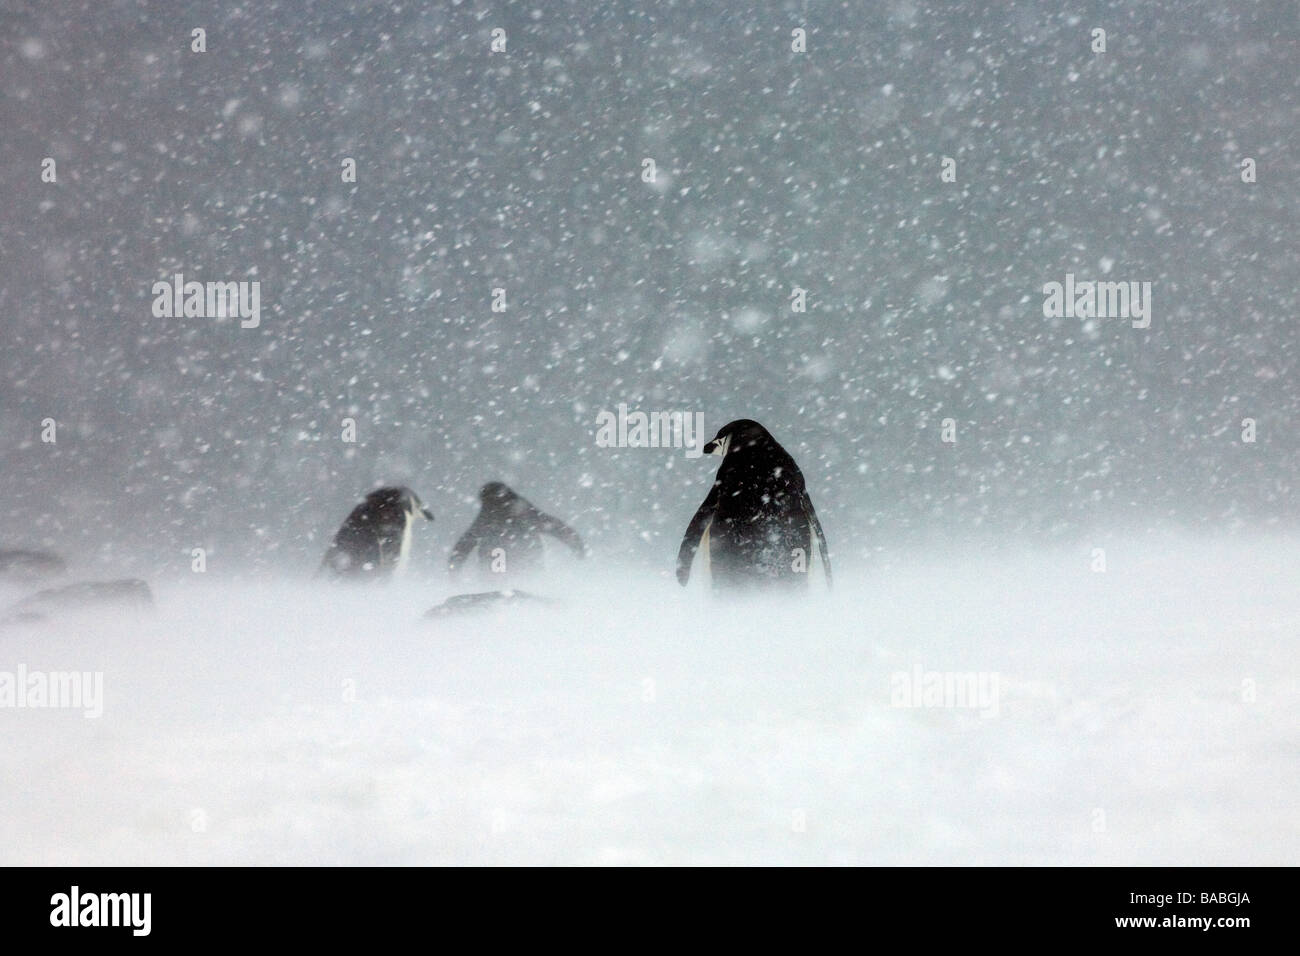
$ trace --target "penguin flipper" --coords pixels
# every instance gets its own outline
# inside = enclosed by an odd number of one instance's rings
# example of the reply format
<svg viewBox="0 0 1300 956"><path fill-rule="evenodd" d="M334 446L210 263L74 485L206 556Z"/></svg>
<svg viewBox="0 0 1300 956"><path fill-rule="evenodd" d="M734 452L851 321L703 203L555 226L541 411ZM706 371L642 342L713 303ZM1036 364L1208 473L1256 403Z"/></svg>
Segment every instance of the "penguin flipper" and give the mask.
<svg viewBox="0 0 1300 956"><path fill-rule="evenodd" d="M810 498L805 491L802 497L802 505L811 527L817 539L821 561L824 571L828 590L832 585L832 574L826 538Z"/></svg>
<svg viewBox="0 0 1300 956"><path fill-rule="evenodd" d="M687 584L690 577L692 562L711 523L717 506L719 485L715 482L709 494L694 514L686 530L678 552L676 567L676 578L683 587Z"/></svg>
<svg viewBox="0 0 1300 956"><path fill-rule="evenodd" d="M478 538L475 530L478 524L477 520L457 541L448 559L448 571L455 571L470 555L478 543Z"/></svg>
<svg viewBox="0 0 1300 956"><path fill-rule="evenodd" d="M580 558L585 558L588 552L586 547L579 534L563 522L548 514L533 509L538 532L552 535L564 543Z"/></svg>
<svg viewBox="0 0 1300 956"><path fill-rule="evenodd" d="M316 573L318 578L328 574L337 577L345 575L350 569L352 562L346 552L335 543L327 551Z"/></svg>

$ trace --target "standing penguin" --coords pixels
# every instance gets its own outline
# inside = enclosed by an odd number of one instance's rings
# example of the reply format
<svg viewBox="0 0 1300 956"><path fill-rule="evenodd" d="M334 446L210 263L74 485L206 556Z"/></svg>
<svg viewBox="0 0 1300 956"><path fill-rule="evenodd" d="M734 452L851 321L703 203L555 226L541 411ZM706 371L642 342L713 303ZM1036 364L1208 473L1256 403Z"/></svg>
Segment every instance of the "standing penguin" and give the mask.
<svg viewBox="0 0 1300 956"><path fill-rule="evenodd" d="M826 540L805 485L803 476L793 459L762 425L752 420L738 420L725 425L703 449L706 454L717 454L723 457L710 492L693 517L682 540L677 560L677 578L683 586L689 581L694 555L703 550L703 562L715 591L759 586L796 587L805 585L811 560L811 539L815 534L828 587L832 580Z"/></svg>
<svg viewBox="0 0 1300 956"><path fill-rule="evenodd" d="M385 577L404 566L408 558L412 524L418 514L431 521L435 518L413 491L405 487L384 487L368 493L363 502L353 509L336 534L321 566L321 571L328 570L341 577L356 578L374 576Z"/></svg>
<svg viewBox="0 0 1300 956"><path fill-rule="evenodd" d="M540 568L543 554L542 534L550 534L564 543L580 558L586 555L586 548L578 534L558 519L542 512L503 483L491 481L480 489L480 512L470 527L457 542L449 556L448 565L451 571L457 570L477 546L481 570L486 572L507 573L529 572Z"/></svg>

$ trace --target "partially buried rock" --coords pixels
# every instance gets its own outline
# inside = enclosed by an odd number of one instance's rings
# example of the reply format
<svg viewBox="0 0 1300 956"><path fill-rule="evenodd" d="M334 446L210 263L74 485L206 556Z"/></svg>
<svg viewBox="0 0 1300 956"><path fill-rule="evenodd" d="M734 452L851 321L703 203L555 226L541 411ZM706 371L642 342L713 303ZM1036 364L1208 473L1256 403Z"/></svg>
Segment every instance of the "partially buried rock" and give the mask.
<svg viewBox="0 0 1300 956"><path fill-rule="evenodd" d="M436 618L451 615L489 610L509 606L524 604L543 606L551 604L549 600L521 590L502 590L456 595L450 598L426 612L425 617Z"/></svg>
<svg viewBox="0 0 1300 956"><path fill-rule="evenodd" d="M17 580L28 580L54 576L66 572L66 562L56 554L48 552L23 549L0 549L0 578L7 578Z"/></svg>
<svg viewBox="0 0 1300 956"><path fill-rule="evenodd" d="M79 582L62 587L42 590L19 601L9 608L2 619L8 624L42 620L60 612L102 607L115 607L141 610L153 607L153 596L147 583L139 579L121 579L108 581Z"/></svg>

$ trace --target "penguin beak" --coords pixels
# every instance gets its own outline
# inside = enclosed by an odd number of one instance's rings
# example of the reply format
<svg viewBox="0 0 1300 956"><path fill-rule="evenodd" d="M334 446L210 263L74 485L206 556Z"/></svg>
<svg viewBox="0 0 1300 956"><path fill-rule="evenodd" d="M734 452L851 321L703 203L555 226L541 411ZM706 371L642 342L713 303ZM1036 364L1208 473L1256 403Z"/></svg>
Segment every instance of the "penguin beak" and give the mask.
<svg viewBox="0 0 1300 956"><path fill-rule="evenodd" d="M420 511L425 518L430 521L434 521L434 514L426 507L421 507Z"/></svg>
<svg viewBox="0 0 1300 956"><path fill-rule="evenodd" d="M704 454L715 454L724 457L729 443L727 437L722 438L715 438L704 445L702 450Z"/></svg>

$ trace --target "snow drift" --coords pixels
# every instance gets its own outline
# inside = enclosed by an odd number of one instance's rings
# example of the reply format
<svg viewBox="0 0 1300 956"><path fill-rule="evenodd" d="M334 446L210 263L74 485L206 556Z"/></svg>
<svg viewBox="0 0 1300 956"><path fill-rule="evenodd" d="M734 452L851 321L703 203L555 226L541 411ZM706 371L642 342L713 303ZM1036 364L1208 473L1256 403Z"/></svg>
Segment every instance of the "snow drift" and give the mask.
<svg viewBox="0 0 1300 956"><path fill-rule="evenodd" d="M1087 549L1005 555L970 550L940 562L902 553L840 573L836 591L793 604L718 602L654 569L587 565L582 575L553 574L548 594L557 601L427 620L421 614L456 590L437 574L372 588L334 587L294 578L219 579L207 574L155 582L157 611L74 611L54 621L11 624L0 632L0 670L102 672L102 717L71 708L6 707L0 763L7 785L0 843L3 864L854 863L913 864L1291 864L1300 848L1297 765L1300 542L1277 538L1210 545L1189 539L1107 546L1107 571L1094 573ZM928 677L990 676L995 702L926 695Z"/></svg>

